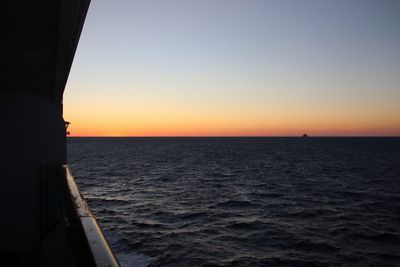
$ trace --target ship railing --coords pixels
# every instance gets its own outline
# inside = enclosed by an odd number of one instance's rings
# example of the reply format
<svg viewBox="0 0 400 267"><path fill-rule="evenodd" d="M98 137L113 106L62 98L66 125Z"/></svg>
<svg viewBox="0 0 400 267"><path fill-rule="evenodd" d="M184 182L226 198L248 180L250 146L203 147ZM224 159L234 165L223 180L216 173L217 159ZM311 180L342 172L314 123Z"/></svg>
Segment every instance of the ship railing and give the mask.
<svg viewBox="0 0 400 267"><path fill-rule="evenodd" d="M62 168L65 178L67 192L70 197L70 204L74 219L75 224L77 223L81 230L92 255L93 261L96 266L119 266L118 260L112 250L110 245L105 237L103 232L97 222L95 217L90 210L82 194L79 189L71 172L67 165L63 165Z"/></svg>

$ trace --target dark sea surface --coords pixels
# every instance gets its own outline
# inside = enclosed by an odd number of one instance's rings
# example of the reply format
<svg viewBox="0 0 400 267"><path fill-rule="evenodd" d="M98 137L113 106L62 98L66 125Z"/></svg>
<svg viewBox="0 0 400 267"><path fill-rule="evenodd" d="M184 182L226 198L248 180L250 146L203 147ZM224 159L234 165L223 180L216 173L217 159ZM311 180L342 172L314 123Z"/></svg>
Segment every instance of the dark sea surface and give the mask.
<svg viewBox="0 0 400 267"><path fill-rule="evenodd" d="M68 138L69 164L80 188L108 238L123 266L400 266L400 138Z"/></svg>

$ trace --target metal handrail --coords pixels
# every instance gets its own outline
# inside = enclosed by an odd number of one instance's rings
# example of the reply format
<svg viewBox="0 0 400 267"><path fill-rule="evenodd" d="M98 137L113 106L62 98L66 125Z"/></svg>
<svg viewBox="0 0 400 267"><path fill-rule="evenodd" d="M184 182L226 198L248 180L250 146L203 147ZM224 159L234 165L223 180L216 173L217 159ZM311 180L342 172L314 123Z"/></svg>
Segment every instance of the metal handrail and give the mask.
<svg viewBox="0 0 400 267"><path fill-rule="evenodd" d="M81 193L69 168L67 165L63 165L62 168L65 174L68 189L74 209L76 215L79 219L80 223L89 247L91 251L96 266L105 266L116 267L120 266L117 259L103 233L94 216L90 210L84 198Z"/></svg>

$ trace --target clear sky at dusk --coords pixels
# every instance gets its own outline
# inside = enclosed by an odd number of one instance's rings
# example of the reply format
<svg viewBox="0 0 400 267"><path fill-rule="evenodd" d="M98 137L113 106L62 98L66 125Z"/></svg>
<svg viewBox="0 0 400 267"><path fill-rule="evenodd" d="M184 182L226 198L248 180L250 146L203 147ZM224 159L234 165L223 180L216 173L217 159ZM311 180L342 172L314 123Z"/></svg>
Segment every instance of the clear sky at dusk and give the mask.
<svg viewBox="0 0 400 267"><path fill-rule="evenodd" d="M92 0L64 96L64 118L71 122L71 134L78 136L143 136L218 135L297 136L306 133L313 135L400 135L400 1L380 0L291 0L141 0Z"/></svg>

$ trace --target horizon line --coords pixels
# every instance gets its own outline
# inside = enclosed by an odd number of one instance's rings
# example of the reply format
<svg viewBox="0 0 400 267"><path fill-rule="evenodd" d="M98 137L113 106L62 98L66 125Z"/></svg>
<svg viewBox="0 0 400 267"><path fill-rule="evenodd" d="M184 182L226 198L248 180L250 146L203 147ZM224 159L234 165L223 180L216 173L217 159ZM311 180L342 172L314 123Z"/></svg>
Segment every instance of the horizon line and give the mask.
<svg viewBox="0 0 400 267"><path fill-rule="evenodd" d="M301 136L303 135L275 135L271 136L265 135L178 135L174 136L168 135L159 135L129 136L130 135L124 136L118 136L120 135L112 136L91 135L85 136L87 135L73 136L67 135L67 138L332 138L332 137L339 138L400 138L400 135L314 135L309 135L306 137Z"/></svg>

